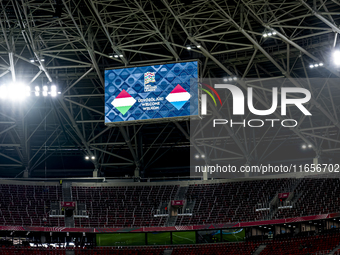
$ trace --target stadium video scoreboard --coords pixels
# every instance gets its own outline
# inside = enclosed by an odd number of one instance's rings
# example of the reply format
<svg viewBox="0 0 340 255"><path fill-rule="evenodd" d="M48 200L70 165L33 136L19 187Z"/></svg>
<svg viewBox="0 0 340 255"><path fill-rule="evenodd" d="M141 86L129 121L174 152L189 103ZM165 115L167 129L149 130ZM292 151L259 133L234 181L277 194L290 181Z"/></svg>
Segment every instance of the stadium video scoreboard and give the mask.
<svg viewBox="0 0 340 255"><path fill-rule="evenodd" d="M148 66L139 66L116 69L105 69L105 125L111 126L152 122L172 120L183 120L200 116L199 97L198 81L199 75L199 61L191 61L189 62L182 62L170 63Z"/></svg>

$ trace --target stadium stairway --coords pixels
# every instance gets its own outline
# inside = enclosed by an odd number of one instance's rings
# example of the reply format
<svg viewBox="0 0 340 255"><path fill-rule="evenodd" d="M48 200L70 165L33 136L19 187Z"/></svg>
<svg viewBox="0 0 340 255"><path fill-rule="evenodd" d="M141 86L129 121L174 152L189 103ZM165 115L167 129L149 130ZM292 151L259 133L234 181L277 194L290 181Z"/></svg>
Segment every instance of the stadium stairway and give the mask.
<svg viewBox="0 0 340 255"><path fill-rule="evenodd" d="M69 182L63 182L62 186L62 190L63 200L65 202L72 202L72 196L71 183ZM71 214L65 212L65 227L75 227L74 217L73 213Z"/></svg>
<svg viewBox="0 0 340 255"><path fill-rule="evenodd" d="M188 190L189 186L181 186L178 190L177 194L175 196L175 200L182 200L186 199L186 194Z"/></svg>
<svg viewBox="0 0 340 255"><path fill-rule="evenodd" d="M65 255L75 255L75 251L73 250L66 250L66 251Z"/></svg>
<svg viewBox="0 0 340 255"><path fill-rule="evenodd" d="M166 226L175 226L175 224L177 220L178 216L169 216L167 222L166 221Z"/></svg>
<svg viewBox="0 0 340 255"><path fill-rule="evenodd" d="M62 189L63 201L67 202L71 202L72 201L72 197L71 184L70 182L63 182L62 187Z"/></svg>
<svg viewBox="0 0 340 255"><path fill-rule="evenodd" d="M180 186L175 196L174 200L185 200L186 198L186 194L188 190L189 186ZM178 216L170 216L170 214L167 220L166 225L167 226L175 226L175 224L177 220ZM184 207L183 210L185 209Z"/></svg>
<svg viewBox="0 0 340 255"><path fill-rule="evenodd" d="M302 178L296 178L289 186L283 187L285 188L277 192L277 194L279 193L290 192L290 194L287 200L290 200L292 205L296 202L301 195L302 194L294 194L293 192L301 182L302 180ZM275 196L270 203L270 207L271 207L270 211L266 217L265 216L264 220L272 220L277 213L278 211L277 205L278 203L278 196ZM276 205L276 206L273 205L277 204Z"/></svg>
<svg viewBox="0 0 340 255"><path fill-rule="evenodd" d="M336 251L337 252L340 248L340 244L334 248L329 254L332 255L334 255Z"/></svg>
<svg viewBox="0 0 340 255"><path fill-rule="evenodd" d="M173 250L171 249L165 249L163 255L171 255Z"/></svg>
<svg viewBox="0 0 340 255"><path fill-rule="evenodd" d="M254 252L253 255L258 255L265 249L267 245L263 244L264 245L260 245Z"/></svg>

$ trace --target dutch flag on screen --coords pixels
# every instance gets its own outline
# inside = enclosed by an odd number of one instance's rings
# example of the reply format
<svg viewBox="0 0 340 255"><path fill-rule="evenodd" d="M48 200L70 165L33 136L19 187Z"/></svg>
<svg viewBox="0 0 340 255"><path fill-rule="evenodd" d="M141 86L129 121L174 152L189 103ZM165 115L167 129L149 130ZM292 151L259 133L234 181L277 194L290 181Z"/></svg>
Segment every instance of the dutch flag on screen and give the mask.
<svg viewBox="0 0 340 255"><path fill-rule="evenodd" d="M180 110L185 103L189 100L191 96L190 93L189 93L178 84L171 92L166 98L170 103L174 105L174 107L178 110Z"/></svg>

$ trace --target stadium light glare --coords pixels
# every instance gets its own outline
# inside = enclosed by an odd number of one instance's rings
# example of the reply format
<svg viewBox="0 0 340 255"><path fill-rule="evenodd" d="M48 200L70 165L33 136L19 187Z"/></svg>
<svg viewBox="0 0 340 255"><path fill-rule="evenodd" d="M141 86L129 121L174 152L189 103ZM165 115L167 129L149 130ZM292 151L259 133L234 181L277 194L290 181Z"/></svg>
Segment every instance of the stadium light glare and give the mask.
<svg viewBox="0 0 340 255"><path fill-rule="evenodd" d="M39 86L35 86L35 91L40 91L40 87Z"/></svg>
<svg viewBox="0 0 340 255"><path fill-rule="evenodd" d="M35 96L39 97L40 95L39 91L35 91Z"/></svg>
<svg viewBox="0 0 340 255"><path fill-rule="evenodd" d="M48 91L48 87L46 85L44 86L43 87L43 91Z"/></svg>
<svg viewBox="0 0 340 255"><path fill-rule="evenodd" d="M44 90L43 93L44 98L45 97L48 96L48 92Z"/></svg>
<svg viewBox="0 0 340 255"><path fill-rule="evenodd" d="M52 85L51 87L51 91L56 91L57 89L55 85Z"/></svg>
<svg viewBox="0 0 340 255"><path fill-rule="evenodd" d="M340 66L340 52L339 50L335 50L332 55L333 57L333 61L336 66Z"/></svg>
<svg viewBox="0 0 340 255"><path fill-rule="evenodd" d="M2 99L6 99L7 97L7 87L5 85L1 85L0 88L0 98Z"/></svg>
<svg viewBox="0 0 340 255"><path fill-rule="evenodd" d="M224 80L225 82L230 81L231 82L232 81L236 81L238 78L236 76L230 77L232 76L223 78L223 82Z"/></svg>
<svg viewBox="0 0 340 255"><path fill-rule="evenodd" d="M58 96L57 95L57 92L52 90L51 92L51 96L54 97Z"/></svg>
<svg viewBox="0 0 340 255"><path fill-rule="evenodd" d="M15 82L6 86L7 88L7 93L6 97L11 100L16 101L20 101L24 100L27 95L27 91L25 87L26 86L21 83L17 82Z"/></svg>
<svg viewBox="0 0 340 255"><path fill-rule="evenodd" d="M31 91L30 86L26 85L26 96L29 97L31 93Z"/></svg>

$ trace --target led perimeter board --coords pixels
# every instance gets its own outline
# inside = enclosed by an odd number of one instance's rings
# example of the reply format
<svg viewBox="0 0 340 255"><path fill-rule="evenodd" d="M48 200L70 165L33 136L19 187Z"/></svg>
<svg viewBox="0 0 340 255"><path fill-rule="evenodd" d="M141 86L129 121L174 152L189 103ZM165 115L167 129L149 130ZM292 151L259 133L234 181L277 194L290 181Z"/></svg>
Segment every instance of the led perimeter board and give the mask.
<svg viewBox="0 0 340 255"><path fill-rule="evenodd" d="M148 122L167 121L171 119L184 120L190 117L200 115L198 82L199 74L199 61L193 61L189 62L184 62L168 63L150 66L141 66L129 67L121 69L105 69L105 125L112 126L130 124L137 124L141 122Z"/></svg>

